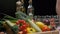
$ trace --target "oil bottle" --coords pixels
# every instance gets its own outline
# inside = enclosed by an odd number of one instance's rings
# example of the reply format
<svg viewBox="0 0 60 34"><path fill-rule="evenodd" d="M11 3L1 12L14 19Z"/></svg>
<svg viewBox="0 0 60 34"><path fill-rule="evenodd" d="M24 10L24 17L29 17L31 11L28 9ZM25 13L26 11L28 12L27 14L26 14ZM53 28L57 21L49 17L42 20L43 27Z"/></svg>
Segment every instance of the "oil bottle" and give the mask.
<svg viewBox="0 0 60 34"><path fill-rule="evenodd" d="M20 11L21 7L22 4L20 0L18 0L16 3L16 11Z"/></svg>
<svg viewBox="0 0 60 34"><path fill-rule="evenodd" d="M21 6L22 12L25 13L26 13L26 12L24 4L24 0L21 0L22 5Z"/></svg>

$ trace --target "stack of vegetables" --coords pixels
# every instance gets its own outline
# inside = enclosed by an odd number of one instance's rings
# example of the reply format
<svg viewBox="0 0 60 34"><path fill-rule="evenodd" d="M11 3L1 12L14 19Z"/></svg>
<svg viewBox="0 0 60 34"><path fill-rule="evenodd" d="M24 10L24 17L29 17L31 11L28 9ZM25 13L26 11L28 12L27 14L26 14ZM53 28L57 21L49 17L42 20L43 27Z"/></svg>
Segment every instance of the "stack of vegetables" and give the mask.
<svg viewBox="0 0 60 34"><path fill-rule="evenodd" d="M15 15L18 17L15 18L8 15L7 15L2 19L5 21L2 21L6 24L8 24L6 25L10 27L10 28L13 32L13 34L24 34L31 33L40 32L51 31L51 29L52 29L50 25L50 21L46 21L48 20L42 22L38 21L37 23L37 21L33 21L33 19L29 19L31 18L25 14L21 12L19 12ZM49 23L49 25L46 24ZM5 27L7 28L9 27ZM54 21L54 20L53 19L53 21Z"/></svg>

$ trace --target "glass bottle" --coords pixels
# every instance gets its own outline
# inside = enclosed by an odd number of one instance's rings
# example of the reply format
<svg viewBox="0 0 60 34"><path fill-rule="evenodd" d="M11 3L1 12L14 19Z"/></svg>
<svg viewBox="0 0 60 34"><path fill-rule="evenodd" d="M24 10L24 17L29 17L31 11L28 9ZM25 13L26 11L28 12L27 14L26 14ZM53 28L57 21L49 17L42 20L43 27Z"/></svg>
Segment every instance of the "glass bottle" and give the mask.
<svg viewBox="0 0 60 34"><path fill-rule="evenodd" d="M16 3L16 13L15 11L16 18L20 19L20 14L22 11L21 6L22 4L20 0L18 0Z"/></svg>
<svg viewBox="0 0 60 34"><path fill-rule="evenodd" d="M20 11L21 6L22 4L20 0L18 0L16 3L16 11Z"/></svg>
<svg viewBox="0 0 60 34"><path fill-rule="evenodd" d="M32 5L32 0L29 0L29 5L28 6L27 13L32 19L34 14L34 9Z"/></svg>
<svg viewBox="0 0 60 34"><path fill-rule="evenodd" d="M24 4L24 0L21 0L22 5L21 6L22 12L25 13L26 13L26 12Z"/></svg>

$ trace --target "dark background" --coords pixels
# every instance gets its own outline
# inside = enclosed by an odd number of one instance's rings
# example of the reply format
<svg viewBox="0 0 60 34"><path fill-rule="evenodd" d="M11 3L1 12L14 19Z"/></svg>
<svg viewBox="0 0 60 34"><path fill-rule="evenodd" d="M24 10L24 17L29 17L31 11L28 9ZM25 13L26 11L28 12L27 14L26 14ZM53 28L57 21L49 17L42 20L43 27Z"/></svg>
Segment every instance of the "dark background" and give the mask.
<svg viewBox="0 0 60 34"><path fill-rule="evenodd" d="M56 15L55 6L56 6L56 0L33 0L33 5L35 10L34 10L34 13L35 15ZM18 1L18 0L0 0L0 15L1 15L1 13L9 14L8 15L15 16L15 12L16 12L16 1ZM27 7L28 6L28 2L27 2L28 0L25 0L25 7ZM26 8L27 9L27 8Z"/></svg>
<svg viewBox="0 0 60 34"><path fill-rule="evenodd" d="M56 15L56 8L55 10L56 4L56 0L33 0L33 5L35 8L35 14L38 15Z"/></svg>

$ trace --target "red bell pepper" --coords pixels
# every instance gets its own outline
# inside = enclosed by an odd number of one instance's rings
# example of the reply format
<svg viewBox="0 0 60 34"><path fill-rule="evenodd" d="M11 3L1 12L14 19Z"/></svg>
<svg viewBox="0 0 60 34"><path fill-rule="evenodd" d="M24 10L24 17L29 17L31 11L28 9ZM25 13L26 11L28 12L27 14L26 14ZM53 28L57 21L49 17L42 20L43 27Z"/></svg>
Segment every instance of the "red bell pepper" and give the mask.
<svg viewBox="0 0 60 34"><path fill-rule="evenodd" d="M27 30L25 29L22 31L18 32L18 34L27 34Z"/></svg>
<svg viewBox="0 0 60 34"><path fill-rule="evenodd" d="M27 25L27 23L23 20L19 20L15 23L18 25L19 25L19 30L23 30L26 29Z"/></svg>
<svg viewBox="0 0 60 34"><path fill-rule="evenodd" d="M49 27L45 25L42 29L42 31L50 31L50 28Z"/></svg>

